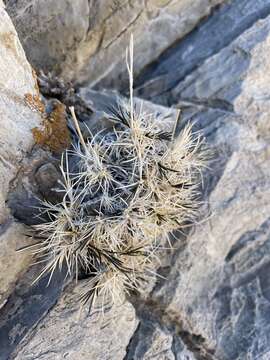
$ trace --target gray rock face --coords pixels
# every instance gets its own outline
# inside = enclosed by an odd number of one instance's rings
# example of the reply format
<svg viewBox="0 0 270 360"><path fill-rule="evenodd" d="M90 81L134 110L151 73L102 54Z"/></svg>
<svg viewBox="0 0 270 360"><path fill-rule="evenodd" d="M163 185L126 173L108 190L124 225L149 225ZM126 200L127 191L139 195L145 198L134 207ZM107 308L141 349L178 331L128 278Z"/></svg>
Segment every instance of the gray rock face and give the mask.
<svg viewBox="0 0 270 360"><path fill-rule="evenodd" d="M172 83L171 89L167 88L162 95L153 91L153 99L163 102L170 101L183 108L183 122L192 119L198 128L202 129L215 153L215 158L210 173L206 175L205 192L208 197L211 214L209 221L198 226L196 232L191 235L184 251L176 251L170 269L161 269L167 276L167 280L157 286L150 298L158 305L162 304L164 311L156 320L156 324L161 323L173 328L172 334L176 334L175 321L185 332L180 337L197 358L229 360L238 359L266 359L270 358L269 337L269 276L269 189L269 126L268 122L269 114L269 64L267 60L270 49L270 16L264 20L259 20L220 52L210 57L181 81ZM146 334L150 338L144 311L140 313L141 324L133 341L129 359L143 359L152 345L151 341L147 342ZM171 54L160 66L168 70L155 79L159 84L166 84L168 77L172 78L169 68L175 55ZM268 2L245 2L248 6L268 7ZM180 350L174 353L176 359L186 359ZM145 94L151 94L150 88L145 88ZM156 73L154 69L153 76L153 90ZM166 314L172 314L168 324ZM179 55L183 51L180 44ZM207 40L211 43L214 36ZM151 329L155 329L154 321Z"/></svg>
<svg viewBox="0 0 270 360"><path fill-rule="evenodd" d="M60 67L62 62L69 58L75 59L74 51L79 43L83 41L87 33L88 27L90 26L89 13L89 2L85 0L80 0L75 2L71 0L66 1L42 0L35 1L21 0L6 1L6 8L14 23L18 32L23 45L29 59L33 65L45 70Z"/></svg>
<svg viewBox="0 0 270 360"><path fill-rule="evenodd" d="M38 95L36 85L31 66L28 63L14 27L9 17L3 7L3 3L0 1L0 71L1 75L0 80L0 192L0 308L17 279L28 268L31 258L28 253L19 253L15 250L29 243L29 239L22 234L25 232L23 225L15 223L6 204L8 193L14 179L20 167L22 167L27 153L35 143L31 131L32 128L39 125L41 121L40 115L32 110L25 102L25 96L29 95L33 97Z"/></svg>
<svg viewBox="0 0 270 360"><path fill-rule="evenodd" d="M209 14L212 8L224 1L220 0L195 0L191 1L177 0L137 0L133 1L119 0L103 0L95 1L81 0L77 1L69 0L34 0L30 2L26 0L6 0L7 10L14 22L29 59L34 66L46 70L55 70L67 79L72 79L78 82L90 81L91 85L103 86L126 83L127 79L126 72L123 66L125 59L125 50L129 41L130 33L134 34L136 50L134 60L136 73L140 72L145 66L154 60L173 43L181 38L195 27L198 21Z"/></svg>
<svg viewBox="0 0 270 360"><path fill-rule="evenodd" d="M131 337L137 326L137 321L134 309L131 304L125 303L121 307L117 307L107 310L103 313L97 311L89 315L87 311L80 312L76 306L79 293L82 289L82 284L78 286L72 286L67 289L66 294L52 311L46 316L46 326L42 322L36 330L39 336L34 336L27 345L14 359L20 360L23 359L27 360L37 358L41 360L49 360L64 359L74 360L78 359L82 360L97 359L123 359L125 355L127 346Z"/></svg>
<svg viewBox="0 0 270 360"><path fill-rule="evenodd" d="M131 296L121 308L112 309L99 318L97 312L89 316L83 312L80 318L76 304L77 294L83 284L67 288L63 296L45 318L22 340L26 333L14 345L12 358L32 360L37 359L110 359L139 360L143 359L210 360L268 360L270 356L270 283L269 279L270 263L270 131L269 122L270 111L269 98L270 70L269 60L270 46L270 2L266 0L235 0L220 8L180 42L172 47L136 78L137 94L162 104L169 104L182 109L182 124L193 120L195 128L203 131L213 155L208 169L204 175L204 187L203 191L207 216L189 234L187 238L175 243L173 253L164 253L159 272L163 277L157 279L153 288L141 296ZM106 95L84 88L78 93L92 106L107 101ZM108 72L104 77L104 84L114 84L114 77ZM28 319L31 307L25 307L24 317ZM171 1L167 6L174 6L178 9L180 2ZM27 302L27 293L22 300Z"/></svg>
<svg viewBox="0 0 270 360"><path fill-rule="evenodd" d="M205 175L205 197L209 199L211 214L210 219L199 224L195 232L189 236L188 241L176 251L160 269L160 273L166 276L166 280L157 281L156 285L149 297L130 299L136 311L138 325L126 349L125 359L219 359L223 360L266 359L270 356L269 341L269 276L269 190L269 130L268 121L270 109L268 104L269 80L269 64L267 60L270 49L269 35L270 25L270 17L256 22L222 50L211 56L163 96L162 101L171 97L176 105L182 107L184 123L192 118L198 128L203 130L215 155L211 165L211 170ZM24 348L22 354L35 358L41 351L37 344L40 336L38 331L31 341ZM46 318L42 325L50 333L50 323ZM163 65L170 64L172 58L168 57ZM263 6L263 2L258 2L256 6Z"/></svg>
<svg viewBox="0 0 270 360"><path fill-rule="evenodd" d="M104 314L96 312L96 316L84 316L78 320L78 326L76 336L72 331L64 337L58 337L54 335L60 331L64 332L67 327L73 327L75 319L80 315L76 306L79 296L78 292L82 289L83 285L79 285L73 290L67 289L63 299L55 307L56 313L51 313L50 330L50 336L47 335L47 316L36 330L36 325L57 301L65 284L65 272L60 273L56 272L49 285L47 276L33 286L32 282L41 271L41 267L36 266L31 268L17 284L13 292L0 312L0 360L12 358L18 353L17 358L31 358L35 356L47 358L54 358L66 356L71 359L89 359L89 357L106 359L124 357L126 348L137 325L137 320L133 306L128 302L122 307L114 308ZM46 199L56 200L56 194L52 195L50 189L55 186L59 174L52 161L44 151L39 150L39 158L34 152L30 168L35 175L28 175L28 181L32 182L32 187L37 181L40 194L46 194ZM87 124L91 130L96 129L96 123L102 122L104 128L104 117L103 112L109 105L116 106L120 96L112 92L98 92L83 87L78 94L82 102L86 102L94 111ZM25 223L30 224L35 222L32 208L27 209L27 200L32 206L34 201L31 187L27 192L21 185L25 180L21 181L18 175L18 185L9 200L10 209L16 208L15 216ZM175 123L177 116L177 110L166 108L144 101L144 109L151 113L155 113L160 124L160 128L166 131L171 131ZM31 332L34 328L33 337L40 344L39 336L43 333L42 350L36 343L31 341ZM89 348L89 338L96 345ZM135 102L139 107L142 101L135 98ZM85 334L85 327L89 327L89 335ZM112 344L107 347L107 341L109 337ZM107 328L108 337L104 332L103 328ZM113 339L108 335L116 333ZM61 313L60 317L55 316L57 312ZM40 354L35 354L35 348ZM37 332L38 338L34 337ZM64 339L65 345L61 344ZM61 310L57 308L61 305ZM54 350L50 350L53 345ZM69 313L73 314L70 318ZM64 310L68 303L68 307ZM119 316L121 320L119 324Z"/></svg>
<svg viewBox="0 0 270 360"><path fill-rule="evenodd" d="M1 350L0 355L0 359L4 360L12 358L15 349L20 345L22 341L27 335L33 329L55 304L61 293L64 285L65 273L56 273L52 278L49 284L49 276L42 278L38 283L32 284L41 270L41 267L37 265L30 267L19 279L13 289L5 304L0 310L0 346ZM9 271L13 270L12 269L11 265L8 270Z"/></svg>
<svg viewBox="0 0 270 360"><path fill-rule="evenodd" d="M20 173L32 171L32 164L30 160L30 154L34 144L32 128L40 126L42 120L40 114L34 106L38 104L39 94L35 77L31 67L27 61L15 29L9 17L5 11L2 1L0 1L0 123L0 350L0 360L7 360L12 350L25 335L29 329L33 327L55 302L61 292L63 281L61 274L54 278L52 284L47 288L48 279L44 279L41 283L32 287L31 284L37 274L36 267L29 268L33 261L30 251L18 252L18 249L33 243L33 239L26 236L27 229L23 224L16 221L10 208L9 197L11 192L18 189L17 181ZM27 193L23 203L23 213L29 213L30 208Z"/></svg>
<svg viewBox="0 0 270 360"><path fill-rule="evenodd" d="M223 5L217 10L204 22L182 40L163 53L159 61L155 62L141 72L135 81L137 89L137 95L150 100L168 105L172 105L178 102L178 96L174 97L174 88L207 59L220 51L254 24L261 19L267 17L270 13L270 4L268 0L260 0L256 1L250 0L233 0ZM226 70L223 75L226 77Z"/></svg>

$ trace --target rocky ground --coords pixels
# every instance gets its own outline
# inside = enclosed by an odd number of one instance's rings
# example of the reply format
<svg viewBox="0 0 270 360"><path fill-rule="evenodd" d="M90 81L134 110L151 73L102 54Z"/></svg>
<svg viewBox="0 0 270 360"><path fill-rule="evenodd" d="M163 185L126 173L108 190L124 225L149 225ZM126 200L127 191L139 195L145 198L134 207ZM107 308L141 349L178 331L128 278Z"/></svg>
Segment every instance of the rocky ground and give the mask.
<svg viewBox="0 0 270 360"><path fill-rule="evenodd" d="M72 360L106 359L249 360L270 360L270 140L270 97L270 0L233 0L229 1L193 0L171 0L101 1L96 1L6 0L4 4L0 2L0 208L0 359L35 360L67 359ZM125 50L131 31L135 38L135 96L151 101L150 106L165 115L176 112L165 107L182 108L181 126L190 121L203 132L213 155L211 165L204 178L203 194L210 216L195 227L186 238L181 238L172 253L166 254L158 271L166 279L157 279L152 289L140 296L132 296L120 307L110 309L102 316L95 312L89 316L85 311L79 314L76 305L76 296L83 283L63 285L63 275L57 274L48 288L46 279L35 285L30 285L37 268L29 266L31 258L28 252L19 253L14 250L29 243L29 239L25 236L24 217L35 193L45 191L44 187L53 187L55 173L54 160L50 154L34 145L37 139L31 130L44 122L44 110L37 100L38 91L34 74L24 54L21 43L32 66L55 72L67 81L73 80L78 90L77 96L94 118L102 110L103 88L114 89L127 94L127 76L124 64ZM48 168L52 175L47 179ZM56 148L61 150L62 142Z"/></svg>

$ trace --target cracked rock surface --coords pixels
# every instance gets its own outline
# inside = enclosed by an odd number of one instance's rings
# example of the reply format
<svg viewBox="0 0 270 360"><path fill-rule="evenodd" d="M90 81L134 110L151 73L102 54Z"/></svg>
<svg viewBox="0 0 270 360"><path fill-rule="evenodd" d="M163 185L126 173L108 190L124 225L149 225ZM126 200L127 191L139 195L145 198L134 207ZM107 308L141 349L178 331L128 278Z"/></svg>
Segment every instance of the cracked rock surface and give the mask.
<svg viewBox="0 0 270 360"><path fill-rule="evenodd" d="M24 51L20 43L15 29L9 17L5 11L3 3L0 1L0 104L0 269L0 309L18 278L28 267L31 260L29 254L16 252L17 248L24 246L30 242L24 235L24 226L15 222L6 204L9 190L15 178L18 171L26 162L27 155L34 143L31 130L35 126L39 126L41 120L40 116L27 106L25 99L25 95L37 96L37 91L35 79L31 67L26 59Z"/></svg>
<svg viewBox="0 0 270 360"><path fill-rule="evenodd" d="M13 358L18 360L25 359L55 360L56 359L78 359L82 360L97 359L123 359L125 355L127 346L132 335L136 328L138 320L135 315L135 311L132 305L127 302L121 306L115 307L102 313L97 311L89 315L87 311L83 311L80 313L75 305L77 303L79 294L82 289L82 284L78 286L73 285L66 289L66 293L46 317L45 322L41 322L39 326L35 329L36 336L31 337L27 345Z"/></svg>
<svg viewBox="0 0 270 360"><path fill-rule="evenodd" d="M204 177L203 195L210 215L197 225L186 238L181 240L171 253L166 253L158 270L162 278L157 279L153 287L141 296L131 296L122 307L108 310L103 317L96 312L90 315L78 312L75 299L82 284L68 286L60 298L56 280L52 290L39 290L35 293L18 285L17 292L20 296L14 297L14 305L5 308L9 332L7 355L0 354L0 359L14 358L18 360L51 359L108 359L139 360L143 359L180 360L268 360L270 356L270 200L270 108L269 95L270 73L270 0L232 0L226 2L201 22L202 14L196 17L196 4L205 4L205 9L218 3L211 1L192 2L188 1L149 1L156 15L170 10L173 16L177 16L181 4L185 10L194 15L192 26L183 33L174 34L175 39L168 37L163 49L169 48L160 57L160 49L149 58L137 44L136 56L147 59L136 60L138 65L135 81L137 95L160 105L180 107L182 111L182 126L190 120L202 131L213 154L209 168ZM118 72L104 72L108 63L101 46L84 69L94 67L98 58L100 63L94 78L90 78L90 86L79 89L78 94L91 105L106 96L91 89L92 84L112 86L125 91L125 78ZM30 317L32 307L27 304L29 299L35 299L35 321L25 324L26 331L21 335L17 323L22 323L22 317ZM26 5L25 1L6 1L9 8ZM39 298L49 298L42 313L38 311ZM149 37L136 32L138 42L149 44ZM21 317L11 317L9 311L15 314L20 305ZM74 67L79 79L87 75ZM119 35L123 26L113 20ZM20 29L19 14L12 17ZM28 11L32 11L38 2L33 1ZM0 313L0 343L3 330ZM17 334L15 345L11 342L13 333ZM154 20L144 25L150 30ZM157 35L149 30L151 39ZM21 9L21 17L26 16L26 12ZM121 36L111 46L121 42ZM134 1L134 10L140 2ZM95 81L101 76L100 84Z"/></svg>
<svg viewBox="0 0 270 360"><path fill-rule="evenodd" d="M147 64L154 60L173 43L181 38L196 26L199 21L210 13L212 8L223 2L223 0L195 0L191 1L183 0L101 0L97 1L89 0L30 0L6 0L7 10L13 20L29 59L34 66L46 70L54 70L66 79L73 79L80 83L88 81L91 85L111 87L120 80L126 83L127 79L126 71L123 65L125 61L125 50L129 41L130 34L133 32L137 49L134 55L135 70L138 74Z"/></svg>

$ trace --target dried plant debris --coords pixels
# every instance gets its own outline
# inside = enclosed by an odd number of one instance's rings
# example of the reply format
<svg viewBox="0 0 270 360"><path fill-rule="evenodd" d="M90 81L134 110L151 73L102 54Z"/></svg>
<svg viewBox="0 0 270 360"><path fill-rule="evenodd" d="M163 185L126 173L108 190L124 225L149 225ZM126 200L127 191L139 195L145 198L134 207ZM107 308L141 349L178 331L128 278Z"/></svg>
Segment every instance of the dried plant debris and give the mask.
<svg viewBox="0 0 270 360"><path fill-rule="evenodd" d="M72 106L76 108L76 113L79 117L80 121L85 121L89 119L94 113L94 109L77 94L77 90L72 83L66 83L60 78L54 76L50 73L45 75L41 70L38 75L38 83L40 90L42 94L45 99L49 99L53 98L58 100L68 108L68 107Z"/></svg>
<svg viewBox="0 0 270 360"><path fill-rule="evenodd" d="M91 306L99 295L103 303L119 303L130 290L139 290L144 282L153 275L165 239L170 239L170 234L195 219L198 214L199 204L199 190L201 182L201 172L206 163L206 158L202 140L199 134L194 134L190 125L186 126L175 140L173 132L161 131L154 114L145 113L143 106L134 106L132 90L132 51L130 51L129 71L131 80L130 97L128 102L120 101L118 107L108 109L107 116L115 124L111 131L106 130L93 134L89 129L87 137L83 137L74 109L70 108L78 141L73 144L73 148L64 153L61 164L63 200L56 205L43 200L42 213L49 220L34 226L36 237L40 241L32 247L34 253L46 264L38 279L46 273L53 274L56 269L65 267L68 275L78 277L82 270L86 275L85 292L80 299Z"/></svg>

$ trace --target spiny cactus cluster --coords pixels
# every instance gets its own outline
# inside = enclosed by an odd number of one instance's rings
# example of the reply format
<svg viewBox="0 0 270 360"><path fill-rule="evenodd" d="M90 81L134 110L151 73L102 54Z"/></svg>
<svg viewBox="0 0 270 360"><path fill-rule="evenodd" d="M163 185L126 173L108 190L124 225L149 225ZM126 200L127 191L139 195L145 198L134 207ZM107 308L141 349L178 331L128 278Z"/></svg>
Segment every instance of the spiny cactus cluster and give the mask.
<svg viewBox="0 0 270 360"><path fill-rule="evenodd" d="M153 274L162 239L169 238L169 234L194 220L198 209L198 188L200 184L200 172L205 163L204 154L201 150L202 144L200 136L192 133L191 126L186 126L175 140L173 132L162 131L158 126L154 114L145 113L142 105L139 110L133 103L132 84L131 80L130 102L121 102L118 107L109 109L107 116L115 125L112 131L102 131L93 135L90 130L87 138L83 137L73 107L71 111L79 140L72 149L65 152L62 160L61 169L63 178L62 183L64 194L62 202L54 205L43 200L43 209L50 221L35 226L36 235L43 240L36 245L34 252L46 257L46 264L40 276L47 272L53 274L56 269L65 266L68 275L77 277L81 270L89 276L86 290L82 297L83 302L92 302L100 295L105 301L119 302L127 292L133 289L139 289L143 281ZM76 159L76 167L70 168L70 158Z"/></svg>

